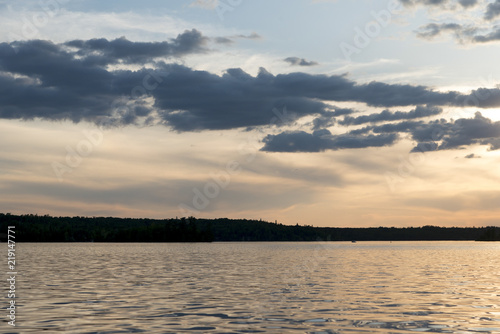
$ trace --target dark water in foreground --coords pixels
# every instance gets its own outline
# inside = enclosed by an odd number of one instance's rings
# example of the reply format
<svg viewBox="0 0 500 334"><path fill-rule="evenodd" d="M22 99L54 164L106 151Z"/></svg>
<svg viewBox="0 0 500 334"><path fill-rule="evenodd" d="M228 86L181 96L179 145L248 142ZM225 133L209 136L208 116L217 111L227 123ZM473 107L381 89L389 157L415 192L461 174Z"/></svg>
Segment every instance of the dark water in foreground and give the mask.
<svg viewBox="0 0 500 334"><path fill-rule="evenodd" d="M423 332L446 333L500 333L500 243L450 242L392 242L324 243L290 243L143 244L17 244L18 273L17 282L17 326L13 328L2 322L2 333L247 333L406 333Z"/></svg>

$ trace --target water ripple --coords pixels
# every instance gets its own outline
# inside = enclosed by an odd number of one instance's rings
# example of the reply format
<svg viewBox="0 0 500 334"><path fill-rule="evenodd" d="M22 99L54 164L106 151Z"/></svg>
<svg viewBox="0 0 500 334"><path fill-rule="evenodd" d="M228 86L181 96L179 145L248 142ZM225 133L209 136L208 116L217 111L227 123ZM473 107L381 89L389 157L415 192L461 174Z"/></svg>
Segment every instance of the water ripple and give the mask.
<svg viewBox="0 0 500 334"><path fill-rule="evenodd" d="M19 244L19 286L17 327L12 333L154 333L356 333L500 333L500 308L498 288L500 246L496 243L452 242L420 242L368 243L359 242L354 247L349 243L238 243L180 244Z"/></svg>

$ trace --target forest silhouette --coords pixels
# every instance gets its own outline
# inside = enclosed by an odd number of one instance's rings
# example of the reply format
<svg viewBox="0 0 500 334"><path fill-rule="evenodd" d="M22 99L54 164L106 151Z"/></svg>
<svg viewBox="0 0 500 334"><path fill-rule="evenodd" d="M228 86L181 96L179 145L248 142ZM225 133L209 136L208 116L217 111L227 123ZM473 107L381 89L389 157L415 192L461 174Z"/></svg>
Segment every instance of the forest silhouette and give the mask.
<svg viewBox="0 0 500 334"><path fill-rule="evenodd" d="M431 226L398 228L392 227L353 228L347 227L315 227L308 225L286 225L258 220L234 219L223 218L215 219L199 219L192 217L187 218L157 219L118 218L112 217L54 217L47 215L16 215L0 213L0 231L6 231L8 226L15 226L16 242L201 242L224 241L355 241L450 240L464 240L495 241L500 240L500 227L445 227ZM1 239L5 240L6 235L2 234Z"/></svg>

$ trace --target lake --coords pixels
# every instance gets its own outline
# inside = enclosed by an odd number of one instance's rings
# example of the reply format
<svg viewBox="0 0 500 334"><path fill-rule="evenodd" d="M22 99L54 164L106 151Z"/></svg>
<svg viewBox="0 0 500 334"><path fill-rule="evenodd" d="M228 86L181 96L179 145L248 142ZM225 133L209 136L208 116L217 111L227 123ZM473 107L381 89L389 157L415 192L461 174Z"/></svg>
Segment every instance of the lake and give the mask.
<svg viewBox="0 0 500 334"><path fill-rule="evenodd" d="M423 332L446 333L500 333L500 243L456 242L320 242L314 243L282 242L178 244L103 244L97 243L17 244L17 302L16 327L8 326L4 319L3 333L301 333L408 333Z"/></svg>

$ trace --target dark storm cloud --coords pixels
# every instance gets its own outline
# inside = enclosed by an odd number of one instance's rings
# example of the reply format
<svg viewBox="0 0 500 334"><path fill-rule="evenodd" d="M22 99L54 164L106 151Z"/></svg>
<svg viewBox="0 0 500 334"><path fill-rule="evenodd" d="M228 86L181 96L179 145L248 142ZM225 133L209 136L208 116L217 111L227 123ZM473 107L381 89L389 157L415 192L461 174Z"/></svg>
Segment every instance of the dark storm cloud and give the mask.
<svg viewBox="0 0 500 334"><path fill-rule="evenodd" d="M387 84L379 82L369 82L371 83L355 86L349 93L348 98L359 102L363 102L371 106L384 107L405 106L426 104L435 105L461 105L464 98L461 94L453 91L444 93L436 92L424 86L416 86L400 84Z"/></svg>
<svg viewBox="0 0 500 334"><path fill-rule="evenodd" d="M411 127L407 129L411 134L413 139L418 142L428 142L441 140L444 134L444 133L448 132L452 125L447 121L443 119L432 121L426 123L417 123L412 129Z"/></svg>
<svg viewBox="0 0 500 334"><path fill-rule="evenodd" d="M343 76L314 75L302 73L283 74L275 76L262 69L256 78L239 69L231 69L221 76L202 71L197 71L178 65L164 65L162 69L170 74L159 87L152 92L162 119L177 131L209 130L268 125L273 116L272 109L286 107L290 113L289 119L293 120L309 115L323 115L315 122L333 124L327 117L333 117L332 107L320 101L350 101L363 102L369 105L385 107L415 105L426 103L440 105L462 105L466 97L456 92L436 92L423 86L399 85L392 85L376 82L359 85Z"/></svg>
<svg viewBox="0 0 500 334"><path fill-rule="evenodd" d="M457 92L449 92L443 93L434 91L424 86L417 86L401 84L388 84L374 81L369 83L360 85L350 80L344 75L314 75L297 72L298 73L283 74L275 76L270 76L268 84L275 89L297 96L304 96L309 98L333 101L353 101L365 103L370 106L383 107L405 106L422 104L443 105L461 105L466 97Z"/></svg>
<svg viewBox="0 0 500 334"><path fill-rule="evenodd" d="M315 118L312 123L313 127L313 130L317 130L325 128L332 126L336 123L336 120L333 112L325 112L324 114L319 117Z"/></svg>
<svg viewBox="0 0 500 334"><path fill-rule="evenodd" d="M476 112L475 117L468 119L460 119L454 122L453 126L449 127L447 132L444 133L443 140L439 148L440 149L445 149L462 148L469 145L474 144L490 145L491 150L499 149L496 145L500 136L500 122L493 122L489 119L484 117L478 112Z"/></svg>
<svg viewBox="0 0 500 334"><path fill-rule="evenodd" d="M386 121L392 121L408 119L412 119L421 118L438 115L438 114L442 113L442 108L430 106L417 106L415 109L408 112L402 112L398 111L393 113L388 110L384 110L379 113L374 113L369 115L365 115L356 117L346 116L343 120L339 121L339 124L344 125L358 125L366 123L374 123Z"/></svg>
<svg viewBox="0 0 500 334"><path fill-rule="evenodd" d="M332 139L333 145L333 149L361 148L389 146L395 143L398 138L397 134L392 133L390 134L370 135L366 136L353 136L345 134L336 136Z"/></svg>
<svg viewBox="0 0 500 334"><path fill-rule="evenodd" d="M500 137L500 122L494 122L489 119L484 117L478 111L473 118L463 118L453 121L448 121L443 119L426 122L413 122L394 124L399 128L400 132L408 132L411 136L418 144L412 151L432 151L437 150L460 149L473 144L490 145L491 150L497 149L496 143ZM381 131L381 128L377 129L371 128L374 133ZM389 132L387 127L385 133Z"/></svg>
<svg viewBox="0 0 500 334"><path fill-rule="evenodd" d="M276 117L273 110L282 110L285 106L287 110L286 121L292 121L307 115L321 114L328 110L329 106L324 103L300 94L294 94L286 91L275 85L275 77L262 68L255 78L240 69L229 69L222 77L203 71L195 71L185 67L176 65L166 65L165 70L169 71L169 75L165 80L153 93L158 109L163 120L177 131L187 131L224 129L268 125ZM280 119L273 124L281 125Z"/></svg>
<svg viewBox="0 0 500 334"><path fill-rule="evenodd" d="M390 123L377 126L368 126L358 129L352 130L348 133L353 134L365 134L370 132L377 133L389 133L408 132L413 129L420 125L425 123L421 121L417 122L413 121L404 121L406 122L394 123Z"/></svg>
<svg viewBox="0 0 500 334"><path fill-rule="evenodd" d="M313 66L318 65L318 63L314 61L308 61L303 58L293 57L287 57L289 58L285 58L284 61L289 63L290 65L295 66Z"/></svg>
<svg viewBox="0 0 500 334"><path fill-rule="evenodd" d="M321 115L313 120L312 125L313 123L313 130L316 130L329 127L335 124L337 115L338 116L351 114L357 111L354 110L349 108L339 108L333 107L334 111L327 111L325 112Z"/></svg>
<svg viewBox="0 0 500 334"><path fill-rule="evenodd" d="M352 149L356 148L379 147L392 145L397 139L397 134L392 134L370 135L365 136L359 135L344 134L340 135L333 135L327 130L319 130L312 133L312 134L302 131L288 132L284 132L277 135L268 135L263 141L265 145L261 150L268 152L319 152L327 150Z"/></svg>
<svg viewBox="0 0 500 334"><path fill-rule="evenodd" d="M500 15L500 0L495 0L497 1L488 4L486 8L486 11L484 16L485 20L490 20L494 19Z"/></svg>
<svg viewBox="0 0 500 334"><path fill-rule="evenodd" d="M495 122L483 116L477 111L473 118L463 118L453 121L449 121L442 119L431 121L408 121L397 123L391 123L378 126L368 126L350 131L349 134L354 135L365 135L371 133L378 134L401 133L408 133L412 139L417 142L417 146L413 148L412 152L425 152L441 150L458 149L462 149L470 145L476 144L489 146L489 150L496 150L500 149L500 122Z"/></svg>
<svg viewBox="0 0 500 334"><path fill-rule="evenodd" d="M114 110L110 105L120 98L128 98L133 105L117 122L131 123L139 116L146 117L155 109L165 124L179 131L224 129L268 125L274 117L272 109L287 107L290 121L308 115L320 116L316 123L329 124L328 118L339 114L333 108L321 101L353 101L379 107L405 106L425 104L436 105L462 105L467 97L457 92L437 92L427 87L377 82L358 84L343 75L315 75L297 72L288 74L273 75L262 68L257 76L252 76L239 69L229 69L221 76L204 71L197 71L181 65L155 63L155 59L162 55L180 55L189 52L198 52L203 39L197 31L189 31L176 38L174 43L136 43L124 40L107 41L103 40L75 41L60 45L45 41L31 41L0 44L0 69L3 73L0 84L5 93L0 98L0 118L29 118L38 117L50 119L92 120L98 117L109 117ZM126 62L154 63L155 69L144 68L134 71L119 70L111 71L104 65L121 61ZM155 87L146 92L154 99L154 105L148 105L140 99L130 99L131 93L138 85ZM491 108L500 104L500 100L482 99L480 103ZM144 46L152 53L148 59ZM100 57L99 61L89 60L93 57Z"/></svg>
<svg viewBox="0 0 500 334"><path fill-rule="evenodd" d="M93 117L107 113L110 91L110 87L113 81L113 75L102 68L85 66L81 61L75 61L72 55L68 54L52 43L43 41L17 42L12 45L4 43L0 44L0 70L4 72L0 77L0 88L2 92L0 96L0 118L28 118L39 117L47 119L71 119L75 121L81 120L87 116ZM27 78L15 79L11 74L23 75Z"/></svg>
<svg viewBox="0 0 500 334"><path fill-rule="evenodd" d="M135 63L143 64L150 61L155 58L162 57L180 57L189 54L207 52L206 46L208 38L203 36L198 30L194 29L180 34L169 42L133 42L128 40L124 37L109 41L103 38L99 39L93 39L85 41L81 40L75 40L64 43L66 46L78 49L76 54L91 62L95 62L100 65L116 63L120 61L130 64ZM221 42L217 38L216 42Z"/></svg>
<svg viewBox="0 0 500 334"><path fill-rule="evenodd" d="M478 2L478 0L458 0L458 1L462 6L468 8L466 7L471 7L476 5Z"/></svg>
<svg viewBox="0 0 500 334"><path fill-rule="evenodd" d="M434 142L419 142L416 147L413 148L410 152L410 153L425 152L429 152L436 151L438 148L438 144Z"/></svg>
<svg viewBox="0 0 500 334"><path fill-rule="evenodd" d="M230 69L222 76L177 65L157 64L156 70L144 68L136 71L110 71L103 65L119 60L147 62L144 53L134 47L120 48L112 47L108 50L105 46L97 47L94 40L80 43L83 47L75 53L65 45L59 45L46 41L31 41L0 44L0 87L3 93L0 97L0 118L20 118L69 119L77 122L82 120L97 121L102 118L121 124L133 123L138 116L147 117L153 110L153 106L147 104L139 98L131 98L135 88L140 87L154 99L154 106L166 124L178 131L236 128L269 124L275 116L271 110L288 106L291 118L312 114L321 114L330 107L306 95L286 90L277 78L262 69L257 77L253 77L239 69ZM106 61L88 61L88 57L93 56L96 49L101 51ZM113 117L118 105L127 105L123 114ZM162 53L157 49L150 60ZM152 44L154 48L163 49L162 45ZM88 54L81 54L82 50L87 50ZM143 87L155 87L146 91ZM116 102L124 98L124 103Z"/></svg>
<svg viewBox="0 0 500 334"><path fill-rule="evenodd" d="M461 149L473 144L488 145L490 150L495 150L500 148L500 122L495 122L483 116L477 111L473 118L463 118L453 121L447 121L443 119L426 123L422 122L414 123L401 132L409 132L413 140L417 141L418 145L412 151L426 151L456 149Z"/></svg>
<svg viewBox="0 0 500 334"><path fill-rule="evenodd" d="M76 41L60 44L40 40L0 43L0 118L87 121L108 125L141 124L162 124L176 131L198 131L288 125L306 116L312 117L310 125L315 132L294 132L266 137L265 151L319 151L392 145L397 140L399 133L405 133L418 143L439 143L439 149L456 148L475 143L489 145L491 150L499 148L497 125L479 115L472 121L463 120L461 124L442 120L427 122L405 122L366 127L345 134L331 135L325 128L336 125L351 125L432 117L441 112L441 106L474 106L480 108L500 107L500 90L480 88L467 95L456 92L437 92L428 87L377 82L359 84L342 75L314 75L300 72L274 75L262 68L255 77L238 68L227 70L222 76L176 64L167 64L156 59L169 56L176 57L192 52L203 52L204 37L193 29L180 35L174 40L163 43L135 43L124 39L111 41L103 40ZM352 117L356 110L337 108L328 102L356 102L383 108L406 106L415 107L411 112L383 112L366 116ZM109 70L107 64L136 62L142 67L137 70ZM473 127L475 123L482 124L481 131L475 131ZM343 123L338 123L338 116L345 116ZM93 61L91 57L101 57L101 61Z"/></svg>
<svg viewBox="0 0 500 334"><path fill-rule="evenodd" d="M500 28L495 28L495 29L488 33L483 35L479 35L479 34L472 37L472 42L477 43L483 43L494 42L500 40Z"/></svg>
<svg viewBox="0 0 500 334"><path fill-rule="evenodd" d="M499 150L500 148L500 138L489 138L485 140L483 140L479 143L482 145L489 145L489 150Z"/></svg>

